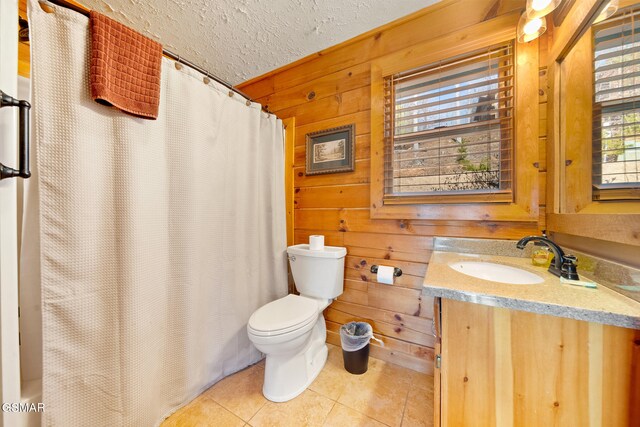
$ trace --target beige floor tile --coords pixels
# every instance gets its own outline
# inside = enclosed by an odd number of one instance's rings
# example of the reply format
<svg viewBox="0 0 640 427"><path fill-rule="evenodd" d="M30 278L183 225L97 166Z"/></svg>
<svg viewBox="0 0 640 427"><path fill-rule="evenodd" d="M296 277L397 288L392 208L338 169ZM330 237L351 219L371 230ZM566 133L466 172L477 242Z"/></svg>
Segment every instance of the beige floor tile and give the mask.
<svg viewBox="0 0 640 427"><path fill-rule="evenodd" d="M410 388L418 388L428 390L433 390L433 376L428 374L423 373L391 363L377 359L370 358L369 365L369 370L378 372L383 375L388 376L392 376L401 381Z"/></svg>
<svg viewBox="0 0 640 427"><path fill-rule="evenodd" d="M433 427L433 407L434 403L433 396L433 387L431 390L416 388L409 392L402 422L402 427Z"/></svg>
<svg viewBox="0 0 640 427"><path fill-rule="evenodd" d="M384 427L386 424L381 423L339 403L336 403L327 418L324 424L325 427Z"/></svg>
<svg viewBox="0 0 640 427"><path fill-rule="evenodd" d="M273 427L284 426L282 427L322 426L329 413L334 405L333 401L311 390L307 389L299 396L287 402L279 403L269 402L263 406L253 418L249 422L250 425L256 427Z"/></svg>
<svg viewBox="0 0 640 427"><path fill-rule="evenodd" d="M409 370L409 376L411 387L411 389L419 389L424 390L433 394L434 383L434 379L433 375L425 374L417 371Z"/></svg>
<svg viewBox="0 0 640 427"><path fill-rule="evenodd" d="M346 371L344 367L344 362L342 349L338 346L328 345L328 350L329 350L328 354L327 363ZM371 362L378 359L369 358L369 366L371 366Z"/></svg>
<svg viewBox="0 0 640 427"><path fill-rule="evenodd" d="M409 387L406 381L402 378L385 374L378 369L370 369L367 373L360 375L354 375L350 378L341 395L338 402L370 417L391 426L399 426L401 422Z"/></svg>
<svg viewBox="0 0 640 427"><path fill-rule="evenodd" d="M255 365L228 377L217 383L202 395L212 399L245 421L249 421L264 405L267 401L262 394L262 389L264 378L264 371L259 365Z"/></svg>
<svg viewBox="0 0 640 427"><path fill-rule="evenodd" d="M161 427L207 427L211 426L230 427L239 427L244 426L245 422L212 400L203 396L201 396L179 410L161 424Z"/></svg>
<svg viewBox="0 0 640 427"><path fill-rule="evenodd" d="M342 365L342 361L340 359L340 364L334 363L328 359L323 369L315 380L309 387L309 389L317 392L320 394L333 400L337 400L342 393L348 381L351 374L346 371Z"/></svg>
<svg viewBox="0 0 640 427"><path fill-rule="evenodd" d="M396 381L400 383L404 386L408 388L410 385L410 374L411 370L383 361L376 359L370 359L368 371L373 375L388 377L392 377Z"/></svg>

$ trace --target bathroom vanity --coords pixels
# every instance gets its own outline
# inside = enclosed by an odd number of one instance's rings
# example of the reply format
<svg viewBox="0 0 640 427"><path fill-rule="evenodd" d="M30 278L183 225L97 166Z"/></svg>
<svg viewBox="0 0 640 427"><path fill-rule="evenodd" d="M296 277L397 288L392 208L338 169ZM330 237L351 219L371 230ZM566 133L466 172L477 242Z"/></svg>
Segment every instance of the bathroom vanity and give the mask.
<svg viewBox="0 0 640 427"><path fill-rule="evenodd" d="M594 289L561 284L559 279L542 268L532 267L530 257L520 257L514 247L513 256L500 256L501 250L489 250L483 254L434 251L424 283L424 293L434 297L434 332L436 336L435 389L435 426L510 426L514 425L567 426L623 426L640 425L640 303L601 285ZM502 283L470 276L453 267L469 262L498 264L542 278L533 284ZM507 273L495 277L507 282L515 281Z"/></svg>

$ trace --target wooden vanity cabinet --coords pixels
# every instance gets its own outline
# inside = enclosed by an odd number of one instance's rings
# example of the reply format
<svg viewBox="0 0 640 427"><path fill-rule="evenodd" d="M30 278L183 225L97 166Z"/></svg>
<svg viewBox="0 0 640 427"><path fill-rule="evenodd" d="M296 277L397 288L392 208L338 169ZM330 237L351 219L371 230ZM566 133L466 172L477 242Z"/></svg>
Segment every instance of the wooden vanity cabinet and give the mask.
<svg viewBox="0 0 640 427"><path fill-rule="evenodd" d="M435 388L435 426L456 426L564 426L614 427L640 426L640 331L576 320L444 299L436 298L434 325L436 338Z"/></svg>

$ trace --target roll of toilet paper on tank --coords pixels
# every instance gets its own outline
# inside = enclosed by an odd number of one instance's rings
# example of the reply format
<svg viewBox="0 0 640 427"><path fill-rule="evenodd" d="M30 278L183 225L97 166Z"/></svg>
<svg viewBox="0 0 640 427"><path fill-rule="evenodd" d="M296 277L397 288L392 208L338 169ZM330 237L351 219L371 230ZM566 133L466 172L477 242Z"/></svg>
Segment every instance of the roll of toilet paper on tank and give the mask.
<svg viewBox="0 0 640 427"><path fill-rule="evenodd" d="M378 266L377 278L377 282L385 284L393 284L394 272L394 268L395 267L379 265L381 266Z"/></svg>
<svg viewBox="0 0 640 427"><path fill-rule="evenodd" d="M309 249L311 250L315 250L320 251L324 249L324 236L322 235L310 235L309 240Z"/></svg>

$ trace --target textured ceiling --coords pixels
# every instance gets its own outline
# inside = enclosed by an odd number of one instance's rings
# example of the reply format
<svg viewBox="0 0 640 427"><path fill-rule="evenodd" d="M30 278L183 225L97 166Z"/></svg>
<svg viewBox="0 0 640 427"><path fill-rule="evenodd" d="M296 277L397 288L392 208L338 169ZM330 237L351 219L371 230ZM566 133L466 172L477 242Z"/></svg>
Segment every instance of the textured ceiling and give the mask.
<svg viewBox="0 0 640 427"><path fill-rule="evenodd" d="M103 13L160 42L168 49L203 67L232 84L237 84L334 45L437 2L438 0L198 0L80 0L83 5Z"/></svg>

